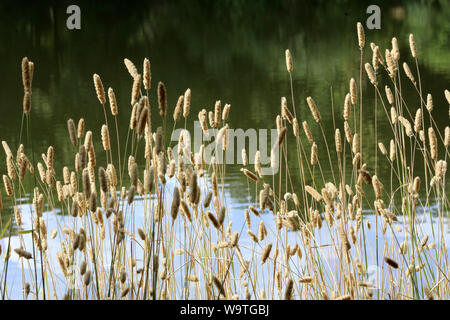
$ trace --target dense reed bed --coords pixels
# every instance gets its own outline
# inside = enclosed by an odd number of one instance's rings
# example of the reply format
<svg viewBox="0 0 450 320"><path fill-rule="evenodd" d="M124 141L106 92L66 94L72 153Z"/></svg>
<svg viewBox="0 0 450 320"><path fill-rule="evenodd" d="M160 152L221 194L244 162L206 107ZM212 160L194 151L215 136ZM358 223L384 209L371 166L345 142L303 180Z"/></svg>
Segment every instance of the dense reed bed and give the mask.
<svg viewBox="0 0 450 320"><path fill-rule="evenodd" d="M276 175L263 175L260 150L249 161L246 149L242 150L242 175L247 181L252 204L237 214L243 217L241 225L234 224L224 187L227 182L227 165L216 161L229 147L228 129L233 125L227 121L232 106L218 100L210 111L204 109L195 116L191 115L191 89L181 92L174 108L168 103L165 83L153 83L149 60L145 59L141 69L126 58L124 63L132 79L130 106L118 106L113 88L105 89L99 75L93 74L93 85L99 104L97 112L105 119L100 128L87 128L84 119L67 119L68 147L72 150L74 160L57 173L58 151L51 146L46 150L34 150L30 123L32 119L32 85L34 64L25 57L22 61L24 96L20 144L15 155L6 141L2 141L8 171L3 174L4 189L0 199L0 210L13 209L14 217L1 227L3 259L0 288L3 300L19 289L22 299L407 299L446 299L450 297L448 256L445 237L449 208L446 177L450 129L438 127L433 117L434 104L432 96L421 83L418 51L413 35L409 35L410 52L416 64L412 67L401 62L397 38L385 52L375 43L367 45L362 24L358 23L355 50L360 50L359 79L349 79L348 93L342 103L317 102L306 93L298 98L293 83L294 60L289 50L285 52L287 78L291 86L291 97L281 97L280 112L275 121L279 135L271 150L271 165L281 164ZM205 156L205 145L194 151L187 131L182 131L176 148L167 140L174 129L183 128L192 120L198 120L205 134L214 128L216 145L212 158ZM19 256L21 283L8 281L11 255ZM322 112L332 112L335 136L326 136L321 117ZM406 105L402 89L410 85L416 92L416 108ZM387 123L391 131L391 141L378 141L376 135L381 122ZM310 108L314 123L300 117L300 108ZM375 140L364 137L363 126L374 126ZM119 123L118 112L129 113L130 123ZM363 87L373 92L373 100L363 101ZM363 123L364 113L374 113L374 123ZM152 128L152 117L162 117L162 126ZM362 60L366 49L374 54L370 62ZM105 152L104 163L97 163L96 153ZM129 127L127 136L119 136L120 126ZM290 167L287 160L292 152L297 166ZM374 161L366 161L368 150L376 155ZM319 157L319 148L326 149L327 158ZM425 217L430 220L431 230L423 226ZM450 106L450 93L446 90L443 95ZM103 150L93 148L100 139ZM49 220L57 226L47 231ZM377 110L382 110L385 116L379 119ZM330 181L323 173L330 170ZM372 220L364 213L374 213ZM158 105L149 105L153 98Z"/></svg>

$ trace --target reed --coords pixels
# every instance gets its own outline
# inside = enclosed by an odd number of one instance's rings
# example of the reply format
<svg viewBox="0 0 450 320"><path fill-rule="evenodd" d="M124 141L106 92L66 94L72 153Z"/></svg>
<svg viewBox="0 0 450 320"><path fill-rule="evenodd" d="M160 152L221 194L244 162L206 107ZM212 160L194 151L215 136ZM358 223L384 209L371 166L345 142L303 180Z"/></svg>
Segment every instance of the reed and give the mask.
<svg viewBox="0 0 450 320"><path fill-rule="evenodd" d="M4 197L0 192L0 210L10 209L13 214L9 228L3 273L3 297L18 285L6 280L10 253L14 253L22 265L23 281L24 297L70 299L217 299L255 298L288 299L332 299L339 300L375 298L368 268L372 265L390 269L381 276L389 280L379 288L377 299L395 291L401 297L421 299L449 299L450 293L447 277L448 267L444 233L449 207L446 177L450 140L450 127L440 128L434 118L431 92L423 99L416 43L412 33L409 37L410 51L417 64L417 72L402 62L397 37L393 39L383 58L380 47L371 42L372 53L370 62L363 63L363 51L366 40L362 23L357 23L358 47L361 59L359 89L354 78L345 86L343 111L335 111L332 98L333 128L325 131L326 122L319 113L326 110L305 93L310 115L297 116L292 82L294 61L289 50L285 51L286 68L291 82L292 101L281 96L281 105L275 120L278 136L271 148L271 166L274 170L279 162L279 171L273 177L263 174L263 150L240 150L242 178L247 182L248 203L237 209L229 203L227 191L235 182L227 176L228 167L215 160L233 146L229 132L232 127L231 105L217 100L210 110L204 109L195 114L206 138L209 127L216 129L214 156L209 163L205 157L207 145L192 146L187 124L194 105L189 88L179 95L173 110L173 132L182 115L185 123L177 148L166 144L169 133L166 129L169 95L163 81L152 90L149 58L144 58L142 75L130 60L123 59L131 78L131 108L126 112L130 122L124 124L118 116L117 98L112 87L107 91L111 115L115 118L117 154L114 158L105 108L106 96L100 76L93 75L95 93L104 110L105 121L100 128L89 128L82 117L76 126L74 119L66 120L70 143L69 163L63 163L62 150L50 146L42 151L42 160L37 163L24 142L18 144L16 153L12 152L6 141L2 142L6 157L6 171L3 175ZM385 141L361 139L368 132L362 129L362 89L372 85L375 97L363 104L377 114L375 130L382 120L390 138ZM23 114L28 117L33 113L31 89L34 65L26 57L22 61L22 82L24 87ZM413 111L405 102L402 88L408 85L415 90L419 107ZM162 124L152 131L151 103L157 102ZM120 126L129 127L130 144L120 148ZM433 231L426 230L418 218L422 211L430 215ZM375 256L368 251L369 234L375 234ZM47 233L48 218L56 214L57 226ZM100 142L106 154L106 161L94 152ZM17 230L18 241L11 242L12 222ZM398 67L401 62L407 79L403 81ZM381 106L386 116L380 120L376 109ZM383 156L373 162L369 150ZM240 212L243 216L241 226L234 218ZM31 222L31 233L20 232ZM334 180L327 180L325 170L330 170ZM450 93L446 90L444 96L450 104ZM31 204L25 203L26 195L30 195ZM361 78L363 66L368 78ZM30 187L29 179L35 179L36 184ZM334 113L342 114L342 119L334 118ZM327 146L334 138L334 149ZM356 108L360 108L360 119L356 115ZM366 213L374 213L372 220Z"/></svg>

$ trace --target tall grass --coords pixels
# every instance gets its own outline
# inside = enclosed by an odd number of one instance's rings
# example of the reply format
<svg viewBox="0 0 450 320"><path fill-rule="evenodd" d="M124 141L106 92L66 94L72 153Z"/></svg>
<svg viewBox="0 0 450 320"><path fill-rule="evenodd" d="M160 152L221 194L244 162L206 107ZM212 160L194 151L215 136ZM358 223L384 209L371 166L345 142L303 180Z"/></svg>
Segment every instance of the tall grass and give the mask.
<svg viewBox="0 0 450 320"><path fill-rule="evenodd" d="M37 161L29 130L32 112L31 82L34 65L25 58L22 64L24 91L24 112L27 134L26 143L20 145L15 158L7 143L3 141L8 171L3 177L6 195L0 199L0 210L12 207L21 245L11 249L12 220L1 226L4 254L1 289L3 299L7 299L15 290L23 290L23 299L366 299L380 298L401 299L448 299L450 295L448 274L449 268L444 231L449 209L446 175L450 128L439 129L433 116L433 101L430 93L424 98L420 74L418 49L411 34L409 40L416 67L414 72L406 63L400 68L400 55L396 37L383 58L378 46L372 43L372 62L364 62L365 37L362 25L357 23L359 55L359 85L352 77L342 110L335 107L332 89L331 98L334 136L327 137L321 118L326 102L307 97L306 102L316 123L309 123L300 117L298 102L306 99L295 95L293 81L294 60L289 49L285 54L291 92L291 106L283 96L276 123L279 137L272 149L273 157L279 149L279 170L276 176L262 175L260 150L255 156L254 170L248 166L247 151L243 150L243 179L247 179L248 191L252 204L241 213L246 221L241 225L233 225L231 209L226 197L227 167L218 161L229 148L229 103L223 109L219 99L209 113L204 108L198 115L204 134L209 127L218 129L215 140L217 144L210 162L205 155L205 145L193 151L187 131L180 134L178 148L174 149L167 142L170 117L165 84L159 81L155 94L151 89L150 61L145 59L143 65L143 77L130 59L123 60L133 80L129 124L119 123L118 114L120 110L113 89L109 88L106 95L100 75L93 75L95 91L106 123L87 131L81 118L76 129L73 119L68 120L68 137L72 144L74 163L65 165L62 176L53 169L59 153L50 146ZM172 132L176 129L183 113L185 130L191 108L191 89L179 96L173 112ZM21 288L7 283L10 255L19 255L22 275ZM374 111L374 145L370 145L363 132L363 115ZM156 95L163 125L153 129L150 101ZM376 133L381 122L389 124L391 138L388 151L384 141L378 141ZM417 110L412 110L406 103L402 88L411 85L416 92ZM106 163L97 163L94 139L102 139ZM365 87L374 92L374 100L361 102ZM124 125L130 127L124 145L118 129ZM110 138L110 117L114 118L116 141ZM56 217L56 229L46 232L50 217ZM24 179L34 179L34 190L25 190ZM289 153L296 153L294 169L287 164ZM424 214L428 215L431 231L424 229ZM372 281L374 265L382 281ZM369 150L375 151L375 164L368 159ZM32 197L32 204L22 203L25 195ZM375 245L370 243L369 233L375 231ZM367 211L375 213L374 221L363 214ZM23 229L24 223L32 226L30 233ZM327 159L318 156L324 147ZM378 108L384 112L385 117L379 119ZM275 222L267 226L267 215ZM105 109L108 97L111 114ZM328 181L325 172L331 172L332 180ZM329 236L323 244L324 229ZM450 106L450 94L445 94ZM311 128L320 135L313 136Z"/></svg>

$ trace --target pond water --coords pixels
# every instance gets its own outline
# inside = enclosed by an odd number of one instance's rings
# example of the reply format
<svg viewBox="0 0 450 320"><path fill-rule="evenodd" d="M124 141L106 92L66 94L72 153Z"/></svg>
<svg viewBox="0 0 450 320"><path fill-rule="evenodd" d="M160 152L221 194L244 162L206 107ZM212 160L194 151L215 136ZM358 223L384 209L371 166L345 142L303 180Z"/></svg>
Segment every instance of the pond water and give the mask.
<svg viewBox="0 0 450 320"><path fill-rule="evenodd" d="M126 137L131 109L130 98L132 80L123 63L123 58L128 58L141 68L144 57L150 58L152 73L152 88L150 94L153 129L162 124L157 112L156 84L162 80L167 88L170 119L178 97L189 87L192 91L191 121L187 122L187 129L193 130L193 120L201 109L211 110L216 100L231 104L230 127L246 129L276 128L275 117L279 114L281 97L290 97L290 84L285 62L284 50L289 48L294 58L293 85L297 114L302 121L314 122L305 100L307 96L312 96L319 107L326 136L332 138L334 134L333 124L343 128L342 109L350 78L359 78L359 49L357 45L356 22L367 20L366 8L368 4L363 1L312 1L308 2L276 1L170 2L139 3L139 11L122 1L81 5L82 22L81 29L72 31L65 28L67 2L45 2L19 7L12 0L0 3L0 71L0 140L7 141L13 152L22 143L26 143L26 137L19 137L21 123L23 91L20 68L21 58L26 56L35 63L30 131L36 156L46 151L49 144L55 148L55 170L59 176L64 165L73 164L73 152L67 132L67 119L85 118L86 128L93 131L98 164L105 162L100 139L100 129L104 119L93 88L92 76L95 72L101 76L104 86L114 88L119 107L119 128L121 137ZM442 131L449 124L448 109L443 92L450 87L450 2L397 1L395 5L387 1L380 4L382 17L380 30L366 30L366 43L375 42L381 49L390 48L393 35L398 38L402 61L414 66L409 50L408 35L414 33L420 54L420 72L424 92L432 92L435 107L433 113L436 125ZM254 189L248 190L248 182L240 171L240 165L228 165L225 187L229 219L233 220L233 230L240 231L244 223L242 212L250 204L255 204ZM368 83L363 86L365 105L363 136L369 146L377 140L388 146L393 134L382 109L378 107L378 131L375 139L374 122L373 90ZM13 252L7 280L11 298L21 298L22 263ZM420 104L416 91L405 79L404 97L413 114ZM52 212L45 212L48 231L68 222ZM378 160L378 175L382 181L390 181L389 163ZM3 226L10 219L12 211L11 204L2 190L4 206L1 218ZM421 232L429 234L432 224L428 210L422 215ZM375 153L372 147L364 150L368 167L374 169ZM319 245L327 244L330 237L325 228L318 235ZM294 151L289 157L289 166L295 173L299 165ZM269 214L262 216L268 229L274 229L274 218ZM373 258L374 250L374 229L366 237ZM0 173L6 173L5 153L0 153ZM332 173L327 165L322 168L326 179L332 181ZM21 239L16 235L11 238L12 248L19 247ZM414 170L416 175L423 175L423 163L418 163ZM136 225L143 221L137 204L136 210ZM326 148L319 148L319 158L327 159ZM372 61L368 45L363 61ZM366 211L368 221L375 225L375 216ZM25 181L26 190L32 190L32 178ZM322 135L318 127L312 127L313 136ZM29 230L31 222L24 219L23 230ZM252 244L244 232L243 241L248 241L249 253ZM290 232L290 241L295 242L298 235ZM6 237L2 241L3 251L8 246ZM31 154L31 146L25 145L26 154ZM335 114L333 118L330 96L333 100ZM29 211L27 204L23 204L23 213ZM443 231L448 240L447 222ZM117 147L113 138L112 151Z"/></svg>

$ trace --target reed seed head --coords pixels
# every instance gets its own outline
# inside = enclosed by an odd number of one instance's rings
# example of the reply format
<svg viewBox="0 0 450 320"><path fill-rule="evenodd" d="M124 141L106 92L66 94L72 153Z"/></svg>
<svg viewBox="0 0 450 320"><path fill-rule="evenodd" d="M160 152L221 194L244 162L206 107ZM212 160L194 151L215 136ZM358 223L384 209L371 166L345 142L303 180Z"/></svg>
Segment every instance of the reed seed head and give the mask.
<svg viewBox="0 0 450 320"><path fill-rule="evenodd" d="M409 79L410 79L414 86L416 85L415 79L407 63L405 61L403 64L403 68L405 73Z"/></svg>
<svg viewBox="0 0 450 320"><path fill-rule="evenodd" d="M351 103L351 96L348 92L345 98L343 113L343 117L345 121L348 121L350 119Z"/></svg>
<svg viewBox="0 0 450 320"><path fill-rule="evenodd" d="M143 81L144 87L146 91L149 91L151 87L151 76L150 63L149 59L145 58L143 64Z"/></svg>
<svg viewBox="0 0 450 320"><path fill-rule="evenodd" d="M286 49L285 52L286 63L286 67L288 72L291 73L293 72L293 62L291 54L289 49Z"/></svg>
<svg viewBox="0 0 450 320"><path fill-rule="evenodd" d="M291 279L289 279L285 290L284 296L284 300L292 300L293 296L293 289L294 281Z"/></svg>
<svg viewBox="0 0 450 320"><path fill-rule="evenodd" d="M445 130L444 141L444 145L445 147L449 147L450 145L450 127L448 126L446 126Z"/></svg>
<svg viewBox="0 0 450 320"><path fill-rule="evenodd" d="M116 99L115 94L112 88L108 88L108 97L110 105L111 114L114 116L118 115L118 108Z"/></svg>
<svg viewBox="0 0 450 320"><path fill-rule="evenodd" d="M110 149L110 140L108 128L106 125L103 125L101 131L101 135L103 147L105 151L111 150Z"/></svg>
<svg viewBox="0 0 450 320"><path fill-rule="evenodd" d="M379 142L378 145L380 150L383 155L387 155L387 150L383 143L381 142Z"/></svg>
<svg viewBox="0 0 450 320"><path fill-rule="evenodd" d="M227 121L228 119L231 108L231 105L229 104L225 104L225 105L222 112L222 119L223 121ZM206 121L206 113L205 115L205 123Z"/></svg>
<svg viewBox="0 0 450 320"><path fill-rule="evenodd" d="M67 122L68 131L71 142L75 148L77 145L77 134L75 124L73 120L74 119L69 119Z"/></svg>
<svg viewBox="0 0 450 320"><path fill-rule="evenodd" d="M350 86L349 84L350 90L351 100L351 104L355 106L357 102L357 91L356 82L354 78L351 78L350 81Z"/></svg>
<svg viewBox="0 0 450 320"><path fill-rule="evenodd" d="M133 78L134 80L138 75L138 73L137 69L132 61L126 58L124 59L124 63L129 73Z"/></svg>
<svg viewBox="0 0 450 320"><path fill-rule="evenodd" d="M358 21L357 26L358 44L361 50L362 48L363 50L365 43L365 37L363 25L362 25L360 21L359 23Z"/></svg>
<svg viewBox="0 0 450 320"><path fill-rule="evenodd" d="M311 131L310 130L308 123L305 121L303 121L302 124L305 135L307 138L310 144L313 144L314 142Z"/></svg>
<svg viewBox="0 0 450 320"><path fill-rule="evenodd" d="M385 87L385 91L387 99L390 105L393 105L394 103L394 97L390 88L386 85Z"/></svg>
<svg viewBox="0 0 450 320"><path fill-rule="evenodd" d="M411 53L413 58L417 59L418 58L418 54L414 37L412 33L409 36L409 42Z"/></svg>
<svg viewBox="0 0 450 320"><path fill-rule="evenodd" d="M148 107L144 107L142 111L140 112L138 121L137 122L137 130L138 138L140 139L144 133L146 126L149 126L150 124L150 110Z"/></svg>
<svg viewBox="0 0 450 320"><path fill-rule="evenodd" d="M390 78L394 78L396 75L397 70L397 66L396 63L395 63L390 51L387 49L386 48L385 54L385 58L389 73Z"/></svg>
<svg viewBox="0 0 450 320"><path fill-rule="evenodd" d="M293 124L293 133L295 137L299 137L299 126L297 118L294 118L293 121L292 126Z"/></svg>
<svg viewBox="0 0 450 320"><path fill-rule="evenodd" d="M22 65L21 63L22 69L22 77L24 89L25 94L26 92L30 93L31 91L31 78L29 65L29 61L27 57L24 57L22 60Z"/></svg>
<svg viewBox="0 0 450 320"><path fill-rule="evenodd" d="M174 187L173 197L172 201L171 210L171 216L174 222L176 220L178 213L180 205L180 191L178 187Z"/></svg>
<svg viewBox="0 0 450 320"><path fill-rule="evenodd" d="M84 135L84 131L85 125L84 118L80 118L78 122L77 129L77 135L78 139L81 139Z"/></svg>
<svg viewBox="0 0 450 320"><path fill-rule="evenodd" d="M432 112L433 108L433 99L431 94L427 94L427 100L426 107L429 112Z"/></svg>
<svg viewBox="0 0 450 320"><path fill-rule="evenodd" d="M395 269L398 269L399 265L398 264L396 261L388 257L385 257L384 259L387 264L391 267Z"/></svg>
<svg viewBox="0 0 450 320"><path fill-rule="evenodd" d="M434 129L431 127L429 127L428 130L428 134L430 147L430 151L431 157L433 160L437 160L438 153L437 144L437 140Z"/></svg>
<svg viewBox="0 0 450 320"><path fill-rule="evenodd" d="M389 157L392 163L395 159L396 157L396 148L395 143L393 139L391 139L390 142L390 153Z"/></svg>
<svg viewBox="0 0 450 320"><path fill-rule="evenodd" d="M166 88L163 82L160 81L158 84L158 104L161 118L165 118L166 114L167 106L167 95Z"/></svg>
<svg viewBox="0 0 450 320"><path fill-rule="evenodd" d="M177 102L176 107L175 105L173 116L174 122L178 122L180 120L182 112L183 112L184 98L184 96L182 95L180 95Z"/></svg>
<svg viewBox="0 0 450 320"><path fill-rule="evenodd" d="M24 94L23 101L23 108L25 115L28 115L31 109L31 93L28 91L27 90Z"/></svg>
<svg viewBox="0 0 450 320"><path fill-rule="evenodd" d="M396 37L393 37L391 41L392 45L392 50L391 54L395 61L399 61L400 57L399 47L398 46L398 42Z"/></svg>
<svg viewBox="0 0 450 320"><path fill-rule="evenodd" d="M422 128L422 109L420 108L418 108L416 112L414 124L414 128L415 132L419 132Z"/></svg>
<svg viewBox="0 0 450 320"><path fill-rule="evenodd" d="M190 112L191 104L191 89L188 88L185 93L184 95L183 104L183 117L186 119L188 116Z"/></svg>
<svg viewBox="0 0 450 320"><path fill-rule="evenodd" d="M381 199L382 195L382 191L383 187L381 183L376 175L373 175L372 178L372 183L375 195L377 199Z"/></svg>
<svg viewBox="0 0 450 320"><path fill-rule="evenodd" d="M131 94L131 105L133 106L138 102L138 98L140 93L141 79L142 78L140 74L139 74L135 77L134 77Z"/></svg>
<svg viewBox="0 0 450 320"><path fill-rule="evenodd" d="M215 102L214 113L214 119L215 127L219 127L220 126L221 118L221 102L222 101L218 100Z"/></svg>
<svg viewBox="0 0 450 320"><path fill-rule="evenodd" d="M365 64L365 69L370 81L373 84L371 85L377 86L377 82L375 73L373 67L368 63Z"/></svg>
<svg viewBox="0 0 450 320"><path fill-rule="evenodd" d="M264 264L268 258L270 254L272 247L272 243L268 243L270 244L267 244L263 251L261 255L261 259L263 265Z"/></svg>
<svg viewBox="0 0 450 320"><path fill-rule="evenodd" d="M100 77L98 74L94 74L93 77L94 85L99 102L103 105L106 103L105 93L103 85Z"/></svg>
<svg viewBox="0 0 450 320"><path fill-rule="evenodd" d="M336 152L338 153L342 153L342 146L340 130L338 129L336 129L335 134L335 142Z"/></svg>
<svg viewBox="0 0 450 320"><path fill-rule="evenodd" d="M314 118L317 123L320 123L321 119L320 114L313 99L311 97L307 97L307 103Z"/></svg>

